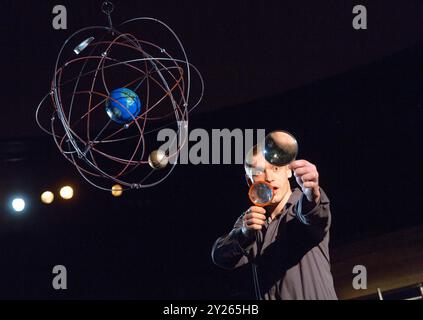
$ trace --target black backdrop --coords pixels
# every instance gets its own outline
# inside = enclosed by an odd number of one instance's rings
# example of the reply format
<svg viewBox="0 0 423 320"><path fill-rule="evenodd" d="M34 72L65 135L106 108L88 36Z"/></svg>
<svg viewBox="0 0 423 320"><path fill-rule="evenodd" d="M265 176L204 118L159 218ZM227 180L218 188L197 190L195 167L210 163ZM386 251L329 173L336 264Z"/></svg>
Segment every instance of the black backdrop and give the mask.
<svg viewBox="0 0 423 320"><path fill-rule="evenodd" d="M9 158L4 157L3 178L8 183L2 185L3 201L14 190L25 190L34 196L30 209L24 216L17 218L4 212L1 219L2 267L0 297L5 298L189 298L249 297L250 269L232 273L221 271L211 264L210 250L215 238L229 229L236 218L248 205L242 165L179 165L165 183L151 189L127 192L120 199L116 199L83 183L69 164L65 163L48 138L17 141L4 141L2 150L9 150ZM321 184L331 198L333 215L332 246L422 223L420 186L422 161L421 126L423 115L421 96L423 46L416 47L341 75L297 89L288 93L210 113L196 114L191 118L190 129L235 128L284 128L296 135L300 146L299 156L317 164L321 177ZM43 187L56 186L62 181L73 182L77 187L77 196L70 204L57 201L51 208L37 204L38 191ZM69 291L59 294L51 288L52 266L63 263L68 269ZM10 153L23 160L11 161Z"/></svg>

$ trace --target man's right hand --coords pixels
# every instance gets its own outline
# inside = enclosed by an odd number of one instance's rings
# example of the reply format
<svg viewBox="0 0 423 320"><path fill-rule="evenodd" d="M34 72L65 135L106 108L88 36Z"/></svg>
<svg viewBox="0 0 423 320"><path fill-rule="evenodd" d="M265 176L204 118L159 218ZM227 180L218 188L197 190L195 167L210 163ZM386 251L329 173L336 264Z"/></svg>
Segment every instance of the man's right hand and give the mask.
<svg viewBox="0 0 423 320"><path fill-rule="evenodd" d="M242 232L246 237L250 237L255 235L255 231L257 230L261 230L263 225L265 224L266 216L266 211L264 208L256 206L251 206L245 213L243 219L242 230Z"/></svg>

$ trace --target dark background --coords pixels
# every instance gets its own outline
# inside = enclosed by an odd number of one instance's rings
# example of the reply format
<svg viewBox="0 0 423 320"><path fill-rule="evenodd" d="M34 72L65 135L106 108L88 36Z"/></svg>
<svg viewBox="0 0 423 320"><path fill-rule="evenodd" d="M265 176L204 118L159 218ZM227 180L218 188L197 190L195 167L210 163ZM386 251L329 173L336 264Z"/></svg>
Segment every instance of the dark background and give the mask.
<svg viewBox="0 0 423 320"><path fill-rule="evenodd" d="M115 1L114 22L137 16L152 16L167 22L181 36L191 61L201 70L206 83L206 94L202 104L190 117L190 128L242 128L286 129L296 136L300 146L300 156L318 165L322 186L332 200L333 223L331 233L333 247L423 223L421 211L423 88L422 2L418 1L341 1L292 1L288 3L279 1L171 2ZM0 135L1 210L0 215L0 298L89 298L196 299L249 297L251 282L250 269L229 273L220 270L212 264L210 256L211 246L216 238L229 230L236 218L249 205L242 165L179 165L165 182L151 189L126 192L118 199L85 183L55 148L53 141L35 126L34 112L38 103L48 90L58 49L66 37L81 27L107 23L100 11L101 1L62 1L68 11L68 30L56 31L51 27L53 1L2 1L1 29L2 86L3 90ZM39 204L39 194L45 187L56 191L63 182L76 185L76 196L70 203L57 199L52 206ZM54 291L51 284L53 265L64 264L68 271L68 291ZM355 4L366 4L368 12L368 30L354 30L351 25ZM7 205L9 198L18 192L29 197L28 207L22 215L13 215Z"/></svg>

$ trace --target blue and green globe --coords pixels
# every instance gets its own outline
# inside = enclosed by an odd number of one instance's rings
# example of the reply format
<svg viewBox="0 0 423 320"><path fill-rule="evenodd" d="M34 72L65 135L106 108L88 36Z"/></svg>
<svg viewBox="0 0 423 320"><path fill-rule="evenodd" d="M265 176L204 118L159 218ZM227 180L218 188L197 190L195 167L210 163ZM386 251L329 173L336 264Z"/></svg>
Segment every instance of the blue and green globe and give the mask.
<svg viewBox="0 0 423 320"><path fill-rule="evenodd" d="M111 92L109 97L106 102L106 111L109 117L115 122L119 124L126 124L131 122L136 117L140 114L141 110L141 102L137 94L133 91L127 88L117 88Z"/></svg>

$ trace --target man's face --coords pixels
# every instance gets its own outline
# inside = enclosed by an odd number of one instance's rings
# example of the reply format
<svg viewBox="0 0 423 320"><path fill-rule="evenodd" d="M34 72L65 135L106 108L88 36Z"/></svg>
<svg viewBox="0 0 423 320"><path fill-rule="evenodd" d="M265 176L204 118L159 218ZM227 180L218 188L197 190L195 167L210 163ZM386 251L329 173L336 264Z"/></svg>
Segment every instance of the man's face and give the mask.
<svg viewBox="0 0 423 320"><path fill-rule="evenodd" d="M271 184L274 189L274 195L272 203L279 203L285 196L290 190L290 184L289 179L292 175L292 173L288 166L275 166L271 164L265 160L263 155L259 152L252 157L252 161L246 165L247 174L252 180L252 182L265 181Z"/></svg>

